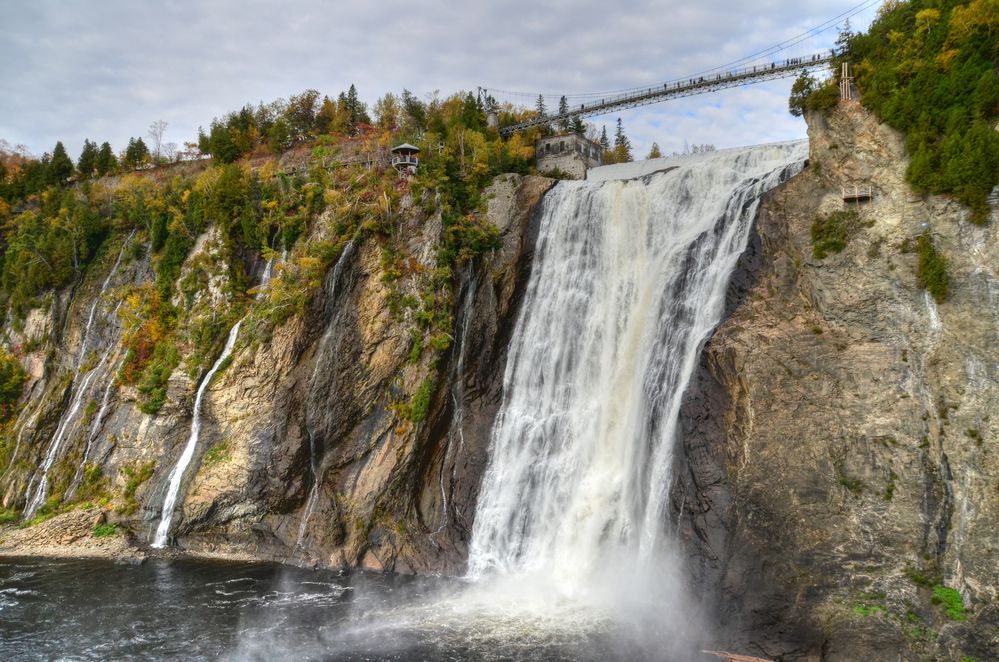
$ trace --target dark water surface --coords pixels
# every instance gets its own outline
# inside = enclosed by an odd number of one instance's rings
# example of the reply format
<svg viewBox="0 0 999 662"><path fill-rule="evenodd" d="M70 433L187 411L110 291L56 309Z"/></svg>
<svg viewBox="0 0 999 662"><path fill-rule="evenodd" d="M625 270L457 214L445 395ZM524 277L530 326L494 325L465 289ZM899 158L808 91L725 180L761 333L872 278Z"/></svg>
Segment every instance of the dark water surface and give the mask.
<svg viewBox="0 0 999 662"><path fill-rule="evenodd" d="M657 651L640 647L616 627L598 619L577 618L553 621L490 609L493 602L453 597L467 591L463 581L310 570L272 564L222 563L187 560L150 560L138 566L91 560L0 559L0 660L226 659L231 660L554 660L658 659Z"/></svg>

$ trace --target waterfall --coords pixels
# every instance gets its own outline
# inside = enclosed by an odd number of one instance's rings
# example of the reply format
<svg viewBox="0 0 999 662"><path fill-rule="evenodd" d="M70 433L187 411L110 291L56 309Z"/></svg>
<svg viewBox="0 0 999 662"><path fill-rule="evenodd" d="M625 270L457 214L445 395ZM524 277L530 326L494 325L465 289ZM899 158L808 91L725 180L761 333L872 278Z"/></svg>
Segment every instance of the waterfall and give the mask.
<svg viewBox="0 0 999 662"><path fill-rule="evenodd" d="M101 367L100 363L85 374L75 394L69 409L62 419L51 441L42 465L29 484L26 495L31 494L34 486L34 494L28 500L28 504L24 514L24 519L30 519L45 502L48 496L48 473L56 459L71 423L75 420L87 392L88 388Z"/></svg>
<svg viewBox="0 0 999 662"><path fill-rule="evenodd" d="M107 290L112 279L116 273L120 265L126 249L135 233L135 229L133 229L124 242L112 267L91 307L88 318L82 338L76 365L76 371L78 372L85 356L88 345L90 333L98 305Z"/></svg>
<svg viewBox="0 0 999 662"><path fill-rule="evenodd" d="M201 411L204 395L213 377L232 352L245 316L239 320L231 329L222 352L202 381L197 390L192 415L192 420L189 438L181 456L168 477L168 487L161 512L161 519L156 531L152 547L161 548L166 545L173 512L184 475L193 457L199 440L201 425ZM261 298L272 277L274 260L272 257L266 264L255 297L256 301Z"/></svg>
<svg viewBox="0 0 999 662"><path fill-rule="evenodd" d="M300 523L295 545L295 549L301 549L308 524L315 507L319 490L320 460L316 449L314 423L311 402L306 402L306 431L309 437L310 451L310 469L312 483ZM352 238L344 247L326 283L326 306L334 306L344 266L354 251L355 242ZM326 357L333 334L334 328L335 311L329 311L329 319L317 350L315 365L310 379L308 394L312 396L320 369L327 363Z"/></svg>
<svg viewBox="0 0 999 662"><path fill-rule="evenodd" d="M684 392L703 345L722 315L729 277L745 245L762 194L801 168L808 150L805 142L796 142L716 152L677 160L677 169L627 181L561 182L545 198L535 261L509 350L501 408L490 439L490 462L480 490L469 553L469 578L512 577L535 573L549 577L562 594L582 595L591 579L608 566L639 567L662 554L678 414Z"/></svg>
<svg viewBox="0 0 999 662"><path fill-rule="evenodd" d="M82 459L66 496L67 501L72 499L82 482L87 463L89 459L93 444L101 430L110 405L110 396L116 381L116 375L124 364L127 355L121 358L116 367L106 375L106 383L100 406L88 433L84 448Z"/></svg>
<svg viewBox="0 0 999 662"><path fill-rule="evenodd" d="M463 293L460 310L456 320L460 332L457 339L457 360L453 363L450 378L453 412L438 477L438 484L441 494L442 501L440 525L433 533L438 533L446 527L448 522L448 490L445 483L445 477L448 466L453 456L455 444L459 450L464 448L463 430L466 394L464 377L467 349L472 322L475 311L475 295L478 284L477 274L474 268L474 262L469 261L463 279ZM453 481L454 471L452 467L451 477Z"/></svg>
<svg viewBox="0 0 999 662"><path fill-rule="evenodd" d="M231 329L222 352L198 387L194 404L189 438L182 454L169 476L168 483L168 488L161 511L161 520L157 528L152 547L161 548L166 544L173 511L184 474L192 459L199 439L201 424L201 411L204 395L212 379L223 363L230 355L234 347L243 319L240 319Z"/></svg>
<svg viewBox="0 0 999 662"><path fill-rule="evenodd" d="M58 456L63 443L68 435L71 424L75 421L88 390L106 360L113 351L114 343L110 343L109 348L92 369L85 374L82 380L78 382L81 368L87 352L91 332L98 307L121 263L126 249L135 233L134 228L124 242L110 271L104 281L90 308L74 369L73 377L70 384L74 387L71 406L62 417L44 458L42 466L32 477L25 494L27 505L24 515L24 519L30 519L44 503L48 496L48 473ZM113 318L118 310L119 302L109 316ZM70 494L75 489L71 485ZM21 443L18 435L18 445Z"/></svg>

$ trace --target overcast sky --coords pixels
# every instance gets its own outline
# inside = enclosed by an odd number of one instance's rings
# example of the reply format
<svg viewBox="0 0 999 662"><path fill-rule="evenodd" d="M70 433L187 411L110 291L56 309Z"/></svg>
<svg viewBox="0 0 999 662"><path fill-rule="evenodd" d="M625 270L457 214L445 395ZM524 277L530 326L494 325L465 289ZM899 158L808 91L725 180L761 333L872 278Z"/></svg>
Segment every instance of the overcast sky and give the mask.
<svg viewBox="0 0 999 662"><path fill-rule="evenodd" d="M595 93L657 84L725 64L797 36L857 6L860 0L758 0L752 4L727 0L619 0L615 2L548 0L465 1L171 0L156 3L131 0L0 0L0 137L40 155L61 139L75 159L85 137L121 150L131 136L145 137L152 120L168 122L164 140L179 143L195 138L198 126L246 103L268 102L312 87L333 97L353 83L369 106L384 93L408 89L422 97L438 89L442 95L478 87L557 95ZM804 122L786 113L790 79L693 97L588 120L611 130L619 115L640 157L654 140L667 152L682 149L685 141L725 147L804 137ZM828 48L836 36L835 28L779 54L782 59ZM876 12L872 7L852 19L854 29L866 27ZM499 98L534 106L533 98L495 94Z"/></svg>

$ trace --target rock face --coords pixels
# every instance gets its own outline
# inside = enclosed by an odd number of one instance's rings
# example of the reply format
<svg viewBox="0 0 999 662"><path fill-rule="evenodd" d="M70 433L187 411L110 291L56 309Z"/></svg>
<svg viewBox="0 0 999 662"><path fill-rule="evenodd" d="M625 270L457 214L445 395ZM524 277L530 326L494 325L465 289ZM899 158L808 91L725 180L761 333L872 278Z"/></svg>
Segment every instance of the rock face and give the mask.
<svg viewBox="0 0 999 662"><path fill-rule="evenodd" d="M678 469L672 497L696 580L714 600L721 636L757 655L784 660L999 659L999 527L999 359L999 235L995 218L988 228L968 224L966 211L947 198L914 196L904 181L906 161L902 138L855 103L844 103L829 114L809 116L810 164L804 173L770 193L759 214L756 237L740 262L729 292L729 313L706 347L682 415L685 460ZM842 186L872 186L873 200L855 206L860 218L843 252L814 258L810 233L813 218L843 209ZM948 264L950 295L940 305L917 285L914 236L927 229ZM933 603L959 596L964 615Z"/></svg>
<svg viewBox="0 0 999 662"><path fill-rule="evenodd" d="M381 247L358 237L345 248L307 309L262 338L253 331L254 321L246 317L231 362L220 370L204 395L199 442L181 488L170 531L172 547L195 554L413 572L462 572L473 508L499 398L506 346L530 266L536 205L555 181L538 177L503 176L490 188L488 217L500 230L502 247L465 264L456 304L454 341L439 359L412 355L409 321L391 310ZM60 295L47 311L32 311L20 341L41 337L60 327L57 355L39 349L27 357L32 376L24 412L12 430L18 446L0 481L4 508L23 508L37 490L44 458L64 429L49 478L53 494L84 499L91 483L112 498L111 518L134 544L148 545L160 519L168 478L190 435L193 395L207 367L193 378L184 363L169 377L167 403L154 417L139 410L136 387L119 385L114 376L125 354L114 298L117 287L154 281L148 257L126 261L108 277L113 250L76 291ZM201 283L193 295L173 294L179 310L224 309L227 271L216 229L199 237L180 274L180 283ZM441 228L439 219L424 219L413 204L402 220L412 273L433 269ZM35 526L0 534L0 552L45 550L64 539L69 547L81 547L90 530L55 537L67 514ZM420 423L401 419L396 409L427 384L430 401ZM247 271L263 272L260 261Z"/></svg>

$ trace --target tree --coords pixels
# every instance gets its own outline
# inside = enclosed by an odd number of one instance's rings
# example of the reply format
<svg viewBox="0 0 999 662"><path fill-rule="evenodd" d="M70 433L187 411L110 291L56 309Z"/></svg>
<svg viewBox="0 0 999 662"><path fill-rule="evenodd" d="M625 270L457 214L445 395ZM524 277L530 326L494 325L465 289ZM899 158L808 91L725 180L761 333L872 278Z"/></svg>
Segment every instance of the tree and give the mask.
<svg viewBox="0 0 999 662"><path fill-rule="evenodd" d="M815 90L816 83L815 79L806 72L803 72L794 82L792 86L788 103L790 113L794 116L798 117L802 116L806 106L807 99Z"/></svg>
<svg viewBox="0 0 999 662"><path fill-rule="evenodd" d="M410 131L417 131L426 129L427 113L426 105L416 97L409 91L405 89L401 92L402 105L402 109L407 121L407 129Z"/></svg>
<svg viewBox="0 0 999 662"><path fill-rule="evenodd" d="M558 110L559 115L566 115L569 111L567 97L563 95L560 98ZM567 132L570 130L571 122L567 117L561 117L558 121L558 127L561 132Z"/></svg>
<svg viewBox="0 0 999 662"><path fill-rule="evenodd" d="M0 423L5 422L15 410L15 406L23 392L23 384L28 378L19 361L0 347Z"/></svg>
<svg viewBox="0 0 999 662"><path fill-rule="evenodd" d="M835 55L840 58L844 57L848 54L850 46L850 42L854 35L851 31L851 27L849 19L847 19L835 42Z"/></svg>
<svg viewBox="0 0 999 662"><path fill-rule="evenodd" d="M49 175L52 182L60 184L65 182L72 176L74 169L72 161L68 156L63 143L60 141L55 144L49 165Z"/></svg>
<svg viewBox="0 0 999 662"><path fill-rule="evenodd" d="M570 128L571 132L577 135L584 137L586 136L586 126L582 119L578 115L573 117Z"/></svg>
<svg viewBox="0 0 999 662"><path fill-rule="evenodd" d="M101 146L96 158L96 169L99 176L104 176L114 171L118 165L117 159L109 144L106 140Z"/></svg>
<svg viewBox="0 0 999 662"><path fill-rule="evenodd" d="M543 95L539 94L536 103L536 110L539 118L545 118L547 115L547 111ZM552 128L550 123L546 122L540 125L541 132L546 135L552 133Z"/></svg>
<svg viewBox="0 0 999 662"><path fill-rule="evenodd" d="M610 149L610 144L607 133L605 124L601 130L600 138L599 139L599 143L605 151Z"/></svg>
<svg viewBox="0 0 999 662"><path fill-rule="evenodd" d="M81 177L88 178L94 174L97 168L98 149L96 143L89 141L89 139L85 139L81 153L77 163L77 170Z"/></svg>
<svg viewBox="0 0 999 662"><path fill-rule="evenodd" d="M290 97L284 114L291 137L296 141L304 141L315 135L317 126L317 112L319 108L319 91L312 89L307 89L301 93Z"/></svg>
<svg viewBox="0 0 999 662"><path fill-rule="evenodd" d="M367 112L366 104L360 101L358 93L354 84L351 84L349 89L345 97L346 108L349 118L351 130L355 132L359 124L370 124L371 120Z"/></svg>
<svg viewBox="0 0 999 662"><path fill-rule="evenodd" d="M631 149L630 141L624 133L622 120L618 118L615 134L614 147L615 159L617 163L628 162L633 160Z"/></svg>
<svg viewBox="0 0 999 662"><path fill-rule="evenodd" d="M383 129L390 131L396 130L400 123L400 108L397 98L391 93L386 93L383 97L376 102L374 110L378 126Z"/></svg>
<svg viewBox="0 0 999 662"><path fill-rule="evenodd" d="M657 143L653 142L649 153L646 159L662 158L662 153Z"/></svg>
<svg viewBox="0 0 999 662"><path fill-rule="evenodd" d="M274 154L279 154L283 152L291 146L291 132L288 124L286 120L282 118L276 121L270 128L268 135L268 146Z"/></svg>
<svg viewBox="0 0 999 662"><path fill-rule="evenodd" d="M156 161L159 161L161 155L163 135L168 124L163 120L156 120L150 124L148 132L153 148L152 152Z"/></svg>
<svg viewBox="0 0 999 662"><path fill-rule="evenodd" d="M142 138L130 138L122 163L125 168L133 170L142 166L148 161L150 154L148 149Z"/></svg>

